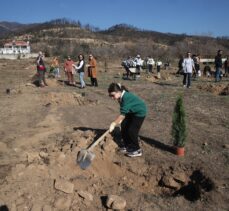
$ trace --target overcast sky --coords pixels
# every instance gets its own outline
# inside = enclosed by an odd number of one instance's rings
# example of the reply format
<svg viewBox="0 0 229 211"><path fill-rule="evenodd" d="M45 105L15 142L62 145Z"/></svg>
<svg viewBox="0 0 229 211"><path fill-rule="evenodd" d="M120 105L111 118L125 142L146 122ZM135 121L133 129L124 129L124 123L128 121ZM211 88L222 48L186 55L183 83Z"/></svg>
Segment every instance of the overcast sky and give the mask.
<svg viewBox="0 0 229 211"><path fill-rule="evenodd" d="M78 21L79 20L83 25L88 24L92 25L101 29L106 29L114 25L123 23L131 25L141 29L151 30L161 32L167 32L180 34L185 33L191 35L210 35L215 37L218 36L229 36L229 0L80 0L1 0L1 4L0 21L6 21L24 23L36 23L43 22L63 17Z"/></svg>

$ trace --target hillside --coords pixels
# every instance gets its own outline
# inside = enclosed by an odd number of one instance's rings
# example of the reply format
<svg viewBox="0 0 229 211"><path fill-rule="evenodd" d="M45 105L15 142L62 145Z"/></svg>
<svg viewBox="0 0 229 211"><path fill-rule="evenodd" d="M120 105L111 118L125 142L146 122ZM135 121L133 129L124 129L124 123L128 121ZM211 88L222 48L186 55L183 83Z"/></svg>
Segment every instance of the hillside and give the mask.
<svg viewBox="0 0 229 211"><path fill-rule="evenodd" d="M48 56L59 55L64 57L67 55L78 55L79 51L85 54L92 52L99 58L115 58L119 59L131 55L141 54L143 58L150 55L156 58L161 58L161 60L178 58L179 56L187 51L191 51L195 54L215 56L217 49L222 49L225 55L229 55L229 39L223 38L216 38L204 36L190 36L183 34L160 33L160 32L141 30L132 26L124 24L115 25L106 30L99 30L98 28L88 25L84 26L78 21L72 21L65 19L59 19L37 24L31 24L25 25L21 24L1 22L0 27L3 27L2 32L0 35L1 38L0 43L3 44L6 40L19 39L29 39L32 46L32 50L36 52L40 50L45 51Z"/></svg>
<svg viewBox="0 0 229 211"><path fill-rule="evenodd" d="M9 22L3 21L1 22L0 23L0 38L2 38L11 34L11 35L15 33L16 34L20 31L22 31L35 25L36 24L23 24L15 22Z"/></svg>

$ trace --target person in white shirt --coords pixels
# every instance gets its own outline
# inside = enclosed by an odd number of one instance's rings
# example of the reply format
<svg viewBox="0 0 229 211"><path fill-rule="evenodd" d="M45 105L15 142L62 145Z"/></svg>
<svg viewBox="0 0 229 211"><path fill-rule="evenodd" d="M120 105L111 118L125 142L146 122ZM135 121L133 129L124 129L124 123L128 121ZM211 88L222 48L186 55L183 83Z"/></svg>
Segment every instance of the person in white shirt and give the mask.
<svg viewBox="0 0 229 211"><path fill-rule="evenodd" d="M194 62L192 58L191 57L191 53L189 52L187 52L187 56L188 57L184 58L183 63L183 73L184 71L183 86L189 88L190 88L191 84L191 78L193 70L195 70Z"/></svg>
<svg viewBox="0 0 229 211"><path fill-rule="evenodd" d="M137 55L135 59L134 60L135 64L136 63L136 74L135 73L134 76L134 80L136 80L136 75L137 74L140 78L141 66L143 65L143 61L140 56L141 55Z"/></svg>
<svg viewBox="0 0 229 211"><path fill-rule="evenodd" d="M155 61L154 60L150 55L147 60L148 72L153 73L153 66L155 65Z"/></svg>
<svg viewBox="0 0 229 211"><path fill-rule="evenodd" d="M157 69L157 75L159 79L161 78L160 71L162 63L160 59L158 59L156 63Z"/></svg>
<svg viewBox="0 0 229 211"><path fill-rule="evenodd" d="M81 53L78 57L79 60L77 65L73 65L75 64L71 65L76 69L79 74L79 76L81 88L85 88L86 86L86 85L84 81L84 71L85 73L84 68L85 68L84 65L85 67L84 57Z"/></svg>

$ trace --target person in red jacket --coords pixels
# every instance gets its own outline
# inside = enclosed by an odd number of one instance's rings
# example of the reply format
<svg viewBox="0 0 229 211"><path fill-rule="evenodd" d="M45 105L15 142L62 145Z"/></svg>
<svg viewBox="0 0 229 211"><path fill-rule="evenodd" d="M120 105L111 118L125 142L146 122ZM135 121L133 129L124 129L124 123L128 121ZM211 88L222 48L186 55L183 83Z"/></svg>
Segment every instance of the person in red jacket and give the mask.
<svg viewBox="0 0 229 211"><path fill-rule="evenodd" d="M75 71L73 68L74 61L72 60L70 56L69 55L66 61L65 60L64 69L66 76L67 74L68 80L68 84L71 85L75 85L74 75L73 74Z"/></svg>

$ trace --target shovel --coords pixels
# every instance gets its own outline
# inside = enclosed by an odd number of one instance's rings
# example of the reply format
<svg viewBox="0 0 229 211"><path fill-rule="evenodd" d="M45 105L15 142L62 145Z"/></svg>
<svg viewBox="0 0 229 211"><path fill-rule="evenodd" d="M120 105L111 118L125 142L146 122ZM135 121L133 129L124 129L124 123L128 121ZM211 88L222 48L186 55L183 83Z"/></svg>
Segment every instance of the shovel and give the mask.
<svg viewBox="0 0 229 211"><path fill-rule="evenodd" d="M82 149L78 152L77 157L77 163L80 165L81 169L85 170L85 169L89 167L92 161L95 157L95 155L92 151L92 150L97 144L103 140L105 136L109 133L109 130L107 130L100 138L95 141L85 149Z"/></svg>

